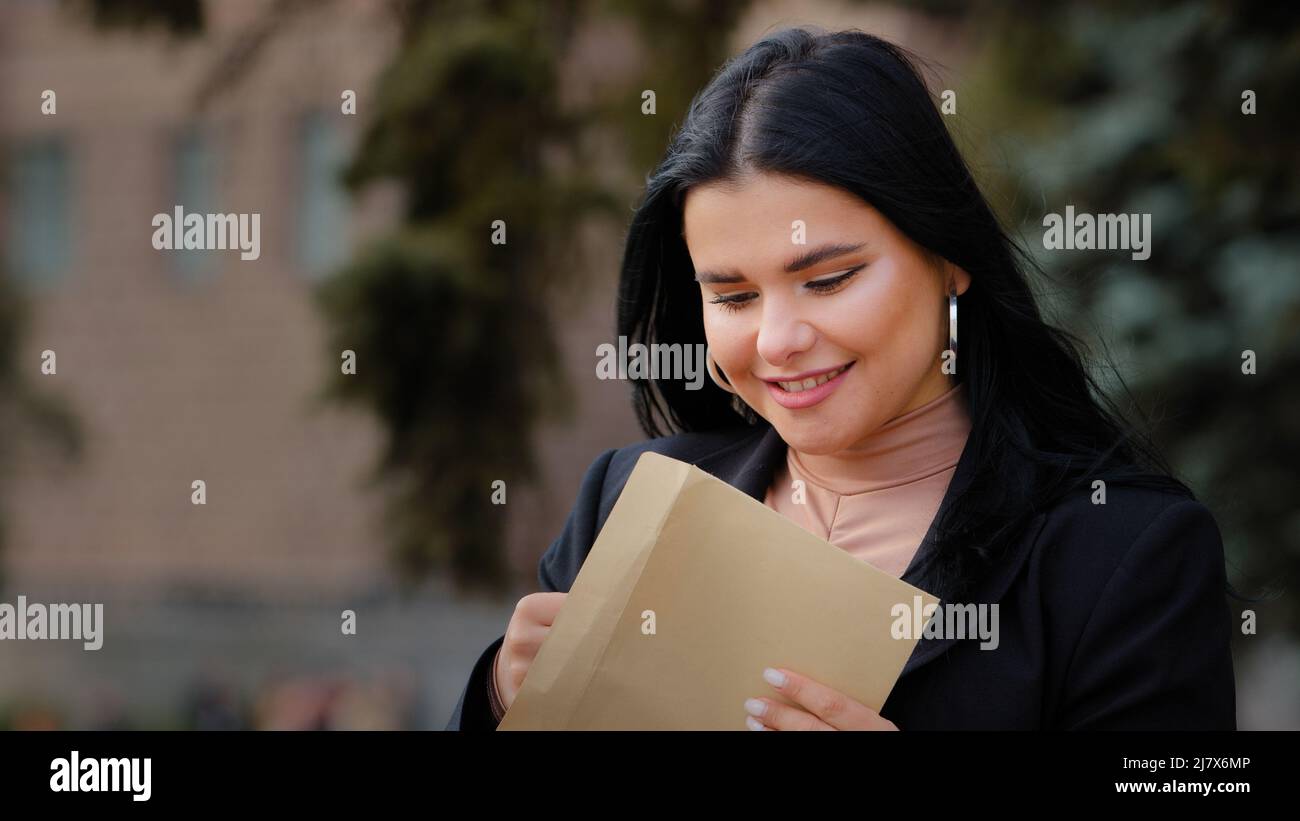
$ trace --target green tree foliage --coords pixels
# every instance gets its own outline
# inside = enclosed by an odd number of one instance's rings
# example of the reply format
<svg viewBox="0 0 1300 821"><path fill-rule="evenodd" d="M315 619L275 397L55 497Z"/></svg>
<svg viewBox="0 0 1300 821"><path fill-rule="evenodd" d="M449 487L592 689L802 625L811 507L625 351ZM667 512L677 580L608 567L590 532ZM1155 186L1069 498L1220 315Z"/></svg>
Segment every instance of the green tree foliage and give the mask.
<svg viewBox="0 0 1300 821"><path fill-rule="evenodd" d="M1283 5L1195 2L1172 5L1031 6L1009 14L988 3L968 20L986 35L980 58L964 68L959 121L972 146L994 138L999 150L977 154L977 163L1052 281L1045 294L1072 331L1111 339L1120 371L1140 404L1152 413L1157 438L1185 478L1216 513L1226 540L1233 583L1246 592L1268 594L1295 583L1300 565L1300 475L1300 381L1300 157L1295 138L1300 125L1300 31ZM1063 212L1066 204L1088 213L1150 213L1154 238L1149 259L1139 262L1123 251L1043 251L1043 214ZM1278 603L1293 632L1300 632L1300 611L1285 596ZM1257 374L1242 374L1244 350L1256 352ZM1254 91L1258 113L1243 114L1243 92Z"/></svg>
<svg viewBox="0 0 1300 821"><path fill-rule="evenodd" d="M539 421L567 410L570 402L548 308L553 289L570 275L572 235L579 218L590 212L614 212L614 202L585 173L575 142L582 119L561 109L556 86L557 65L570 33L571 9L522 3L427 4L407 10L401 46L372 94L374 113L346 177L355 188L385 177L401 181L406 193L406 217L399 231L363 250L321 289L321 303L329 322L331 351L355 350L358 374L335 376L329 394L370 407L381 419L388 439L374 476L391 487L389 515L396 563L406 579L418 579L435 567L447 568L461 584L499 586L504 580L504 508L491 504L492 482L502 479L509 490L534 477L533 436ZM504 226L505 244L492 242Z"/></svg>
<svg viewBox="0 0 1300 821"><path fill-rule="evenodd" d="M738 3L697 4L684 11L653 3L621 3L604 9L629 16L654 58L629 87L620 85L576 110L561 107L557 76L577 23L592 8L580 3L465 2L453 4L417 3L404 7L402 45L374 92L376 111L346 177L356 188L383 177L403 181L407 196L406 221L399 233L363 251L322 289L322 304L330 321L332 350L355 349L360 372L335 378L331 394L372 407L387 430L387 444L375 476L396 487L390 511L397 565L413 580L436 566L447 566L462 585L497 585L504 581L502 509L490 503L491 482L534 479L533 439L538 422L569 405L565 376L557 357L556 331L567 319L554 294L577 275L576 229L588 215L624 216L625 194L591 175L584 147L591 132L614 127L638 168L663 148L673 116L644 117L639 89L655 88L665 112L684 111L690 96L716 64ZM490 243L493 220L504 220L508 232L505 246Z"/></svg>

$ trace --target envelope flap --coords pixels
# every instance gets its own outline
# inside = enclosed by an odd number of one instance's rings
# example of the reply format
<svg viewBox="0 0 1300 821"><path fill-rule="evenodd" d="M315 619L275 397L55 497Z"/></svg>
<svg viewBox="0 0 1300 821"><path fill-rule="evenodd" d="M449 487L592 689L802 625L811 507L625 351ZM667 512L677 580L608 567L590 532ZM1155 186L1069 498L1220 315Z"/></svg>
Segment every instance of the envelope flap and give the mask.
<svg viewBox="0 0 1300 821"><path fill-rule="evenodd" d="M596 670L618 620L679 493L690 475L691 465L649 452L642 454L588 554L515 699L498 728L512 729L525 723L534 728L562 725L572 707L580 700Z"/></svg>

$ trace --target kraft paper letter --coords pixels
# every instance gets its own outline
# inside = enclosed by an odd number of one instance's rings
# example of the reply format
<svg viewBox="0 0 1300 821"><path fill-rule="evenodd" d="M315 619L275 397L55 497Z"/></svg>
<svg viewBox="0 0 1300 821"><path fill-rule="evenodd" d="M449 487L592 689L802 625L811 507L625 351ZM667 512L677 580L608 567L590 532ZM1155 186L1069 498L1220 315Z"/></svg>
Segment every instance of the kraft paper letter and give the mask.
<svg viewBox="0 0 1300 821"><path fill-rule="evenodd" d="M925 613L939 600L820 539L748 495L692 465L653 453L642 454L593 546L499 729L652 730L745 730L743 700L760 695L793 705L761 679L764 667L784 667L814 678L879 711L918 640L892 637L899 604L911 610L918 595Z"/></svg>

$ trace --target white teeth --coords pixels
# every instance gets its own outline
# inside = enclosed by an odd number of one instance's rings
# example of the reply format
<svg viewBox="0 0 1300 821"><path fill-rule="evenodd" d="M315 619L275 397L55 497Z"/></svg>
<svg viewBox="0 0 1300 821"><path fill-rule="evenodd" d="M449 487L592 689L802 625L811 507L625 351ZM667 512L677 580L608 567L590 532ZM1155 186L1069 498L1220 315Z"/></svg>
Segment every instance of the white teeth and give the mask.
<svg viewBox="0 0 1300 821"><path fill-rule="evenodd" d="M845 366L814 378L807 379L797 382L776 382L784 390L792 393L804 391L826 382L834 378L844 371L848 367Z"/></svg>

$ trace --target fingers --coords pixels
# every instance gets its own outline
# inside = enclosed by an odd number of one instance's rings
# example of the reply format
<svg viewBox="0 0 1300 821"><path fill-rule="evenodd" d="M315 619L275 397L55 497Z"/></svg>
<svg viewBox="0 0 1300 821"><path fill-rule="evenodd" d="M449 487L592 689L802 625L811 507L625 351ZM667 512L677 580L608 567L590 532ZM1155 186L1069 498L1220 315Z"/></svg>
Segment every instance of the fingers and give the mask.
<svg viewBox="0 0 1300 821"><path fill-rule="evenodd" d="M744 703L747 714L747 726L755 730L768 729L786 731L804 731L813 730L822 731L835 729L811 714L802 710L793 708L768 698L751 698Z"/></svg>
<svg viewBox="0 0 1300 821"><path fill-rule="evenodd" d="M516 607L516 613L535 623L549 626L553 624L556 616L567 598L568 593L550 592L540 592L527 595L520 599Z"/></svg>
<svg viewBox="0 0 1300 821"><path fill-rule="evenodd" d="M519 600L506 631L501 659L503 676L513 691L520 687L566 598L566 593L543 592L527 595Z"/></svg>
<svg viewBox="0 0 1300 821"><path fill-rule="evenodd" d="M550 626L525 619L513 619L507 629L505 640L503 646L512 674L516 668L521 667L526 670L549 632Z"/></svg>
<svg viewBox="0 0 1300 821"><path fill-rule="evenodd" d="M516 691L520 688L548 628L527 623L518 625L513 623L508 631L502 654L503 672L512 689Z"/></svg>
<svg viewBox="0 0 1300 821"><path fill-rule="evenodd" d="M504 642L508 654L513 657L526 656L530 659L545 638L566 595L562 593L538 593L525 596L519 600L506 630Z"/></svg>
<svg viewBox="0 0 1300 821"><path fill-rule="evenodd" d="M520 689L533 660L533 655L522 655L515 652L502 657L501 661L504 662L503 674L511 693L511 699Z"/></svg>
<svg viewBox="0 0 1300 821"><path fill-rule="evenodd" d="M764 678L779 692L800 705L823 722L833 727L848 726L852 719L862 718L853 714L853 706L862 707L838 691L802 675L786 670L774 670L769 668L764 674Z"/></svg>
<svg viewBox="0 0 1300 821"><path fill-rule="evenodd" d="M768 704L762 716L756 716L764 725L778 729L788 729L771 721L785 723L790 729L893 730L897 727L879 715L876 711L841 692L803 675L784 668L776 669L769 668L764 671L764 679L783 696L796 703L798 707L788 707L770 699L750 699ZM755 710L750 709L750 703L746 702L746 710L755 716Z"/></svg>

